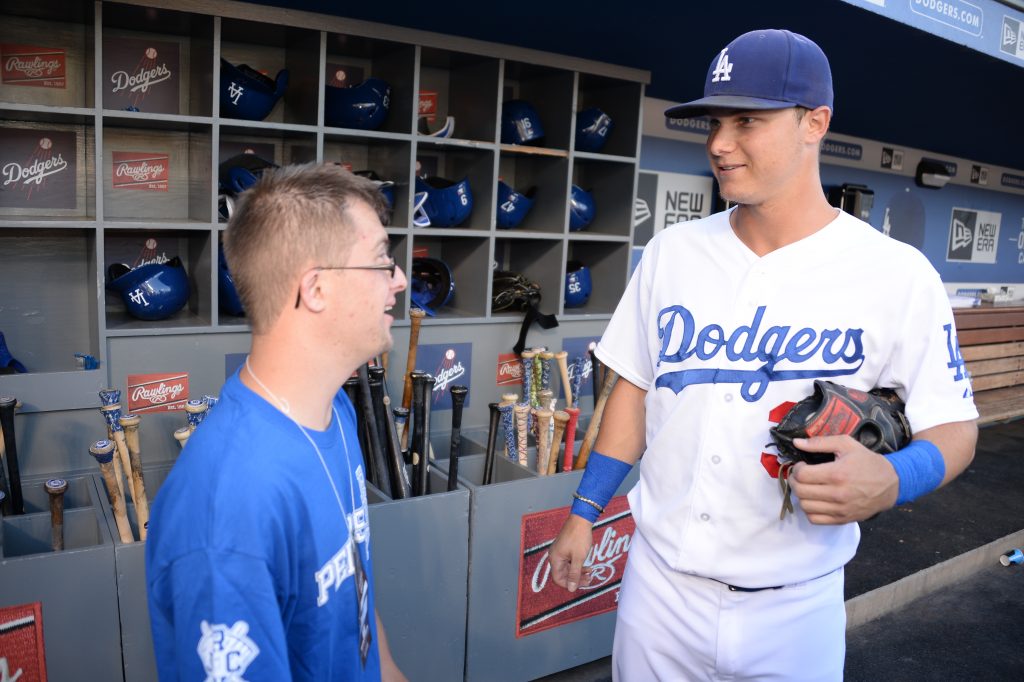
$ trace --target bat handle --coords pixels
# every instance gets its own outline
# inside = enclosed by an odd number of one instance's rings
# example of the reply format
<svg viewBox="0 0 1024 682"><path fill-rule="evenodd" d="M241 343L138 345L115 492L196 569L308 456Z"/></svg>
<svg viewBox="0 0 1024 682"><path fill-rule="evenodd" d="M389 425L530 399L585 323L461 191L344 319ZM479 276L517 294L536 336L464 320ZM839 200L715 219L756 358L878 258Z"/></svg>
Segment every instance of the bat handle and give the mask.
<svg viewBox="0 0 1024 682"><path fill-rule="evenodd" d="M449 459L449 466L447 486L447 491L454 491L457 487L458 467L461 450L461 425L464 405L468 391L466 386L458 385L451 388L450 392L452 400L452 424Z"/></svg>
<svg viewBox="0 0 1024 682"><path fill-rule="evenodd" d="M528 446L527 441L528 431L529 405L526 402L518 403L513 407L516 424L516 453L518 463L523 466L527 466L528 462Z"/></svg>
<svg viewBox="0 0 1024 682"><path fill-rule="evenodd" d="M537 459L536 463L537 471L540 476L546 476L548 471L548 459L550 452L550 445L549 430L552 424L553 412L545 408L537 410Z"/></svg>
<svg viewBox="0 0 1024 682"><path fill-rule="evenodd" d="M422 322L426 314L422 309L416 308L412 308L409 313L410 317L410 327L409 348L407 356L407 361L403 384L403 393L401 406L406 409L410 409L412 396L412 374L415 370L419 334Z"/></svg>
<svg viewBox="0 0 1024 682"><path fill-rule="evenodd" d="M63 519L64 513L64 495L69 486L65 479L55 478L46 481L44 487L49 496L49 502L51 517L52 539L51 543L53 551L62 551L64 547Z"/></svg>
<svg viewBox="0 0 1024 682"><path fill-rule="evenodd" d="M404 499L409 497L410 491L410 485L405 467L396 424L395 413L402 408L391 409L390 396L384 395L383 401L387 423L387 432L389 467L389 474L393 477L391 481L393 499Z"/></svg>
<svg viewBox="0 0 1024 682"><path fill-rule="evenodd" d="M425 392L427 373L420 371L414 371L410 374L412 382L412 410L411 414L412 432L406 431L413 462L412 493L414 497L426 494L422 484L427 477L420 472L427 467L427 454L421 438L425 428L426 397Z"/></svg>
<svg viewBox="0 0 1024 682"><path fill-rule="evenodd" d="M484 471L482 481L483 486L492 483L495 454L497 439L497 432L501 415L498 403L489 403L489 426L484 464Z"/></svg>
<svg viewBox="0 0 1024 682"><path fill-rule="evenodd" d="M380 488L385 494L391 497L390 483L386 475L386 467L380 437L380 433L374 411L372 395L369 380L367 365L363 364L358 369L358 377L360 396L360 403L364 424L368 435L367 442L370 452L370 459L373 466L372 476L368 473L367 478Z"/></svg>
<svg viewBox="0 0 1024 682"><path fill-rule="evenodd" d="M146 541L148 533L149 514L148 499L145 489L145 484L142 466L138 431L141 419L138 415L127 414L120 418L120 423L124 432L130 459L132 494L139 526L140 540Z"/></svg>
<svg viewBox="0 0 1024 682"><path fill-rule="evenodd" d="M573 406L566 409L570 419L566 425L565 438L566 443L563 461L563 471L571 471L573 468L573 461L575 453L575 435L581 410L577 407Z"/></svg>
<svg viewBox="0 0 1024 682"><path fill-rule="evenodd" d="M568 352L563 350L556 353L554 355L559 371L561 383L564 395L566 407L572 404L572 398L573 390L570 381L568 371Z"/></svg>
<svg viewBox="0 0 1024 682"><path fill-rule="evenodd" d="M566 411L560 410L553 413L554 428L548 460L548 475L552 475L558 472L558 463L559 448L568 422L570 417Z"/></svg>
<svg viewBox="0 0 1024 682"><path fill-rule="evenodd" d="M16 398L9 396L0 396L0 429L4 443L10 497L9 501L10 513L17 515L24 514L24 508L18 455L17 450L14 417L15 408L17 404Z"/></svg>
<svg viewBox="0 0 1024 682"><path fill-rule="evenodd" d="M95 442L89 449L90 453L97 461L107 489L108 497L118 530L121 542L127 544L133 543L134 539L127 516L124 497L118 488L112 463L114 452L114 443L108 440L101 440Z"/></svg>
<svg viewBox="0 0 1024 682"><path fill-rule="evenodd" d="M581 469L585 468L599 431L604 409L609 395L618 377L617 373L607 366L603 371L604 382L590 422L588 426L580 452L574 464L574 469Z"/></svg>

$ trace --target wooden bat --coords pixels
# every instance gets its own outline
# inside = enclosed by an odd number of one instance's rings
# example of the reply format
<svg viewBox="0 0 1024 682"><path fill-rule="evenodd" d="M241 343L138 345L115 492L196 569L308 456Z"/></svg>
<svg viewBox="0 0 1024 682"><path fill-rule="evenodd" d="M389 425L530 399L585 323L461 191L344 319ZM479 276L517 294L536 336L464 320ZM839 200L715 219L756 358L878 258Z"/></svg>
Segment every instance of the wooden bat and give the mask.
<svg viewBox="0 0 1024 682"><path fill-rule="evenodd" d="M407 357L406 370L404 377L403 388L402 407L410 410L412 394L412 380L411 375L415 368L418 345L418 341L421 325L426 313L421 309L413 307L410 311L410 328L409 345Z"/></svg>
<svg viewBox="0 0 1024 682"><path fill-rule="evenodd" d="M484 470L482 481L483 486L491 483L493 478L493 470L499 421L502 415L499 409L499 404L494 402L488 404L489 410L489 426L487 442L487 448L485 453Z"/></svg>
<svg viewBox="0 0 1024 682"><path fill-rule="evenodd" d="M534 367L535 353L530 350L524 350L521 354L523 369L523 403L533 407L535 403L537 389L534 382Z"/></svg>
<svg viewBox="0 0 1024 682"><path fill-rule="evenodd" d="M388 496L392 497L391 488L377 422L374 410L367 365L363 364L357 369L360 394L360 408L367 434L370 460L372 464L372 478L367 471L367 478L376 485Z"/></svg>
<svg viewBox="0 0 1024 682"><path fill-rule="evenodd" d="M130 457L132 494L139 526L139 532L140 540L146 541L148 533L149 509L142 467L139 434L140 416L128 414L121 417L119 421L124 433Z"/></svg>
<svg viewBox="0 0 1024 682"><path fill-rule="evenodd" d="M517 460L514 415L514 405L517 403L519 396L513 393L502 394L501 400L498 405L501 416L505 439L505 458L514 460Z"/></svg>
<svg viewBox="0 0 1024 682"><path fill-rule="evenodd" d="M9 505L10 513L16 515L24 514L24 508L14 420L14 414L17 401L13 396L0 396L0 428L4 445L7 470L7 482L10 494Z"/></svg>
<svg viewBox="0 0 1024 682"><path fill-rule="evenodd" d="M110 387L99 390L99 397L101 401L101 405L108 405L115 404L120 402L121 393L120 390L112 387Z"/></svg>
<svg viewBox="0 0 1024 682"><path fill-rule="evenodd" d="M452 491L457 488L458 466L458 461L461 454L461 424L464 404L469 388L458 384L450 389L452 401L452 422L448 471L447 491Z"/></svg>
<svg viewBox="0 0 1024 682"><path fill-rule="evenodd" d="M551 371L550 362L555 356L554 352L543 350L538 354L541 364L541 376L540 385L542 389L547 390L550 386L550 377Z"/></svg>
<svg viewBox="0 0 1024 682"><path fill-rule="evenodd" d="M426 397L425 392L427 373L415 369L410 375L412 383L411 411L412 433L409 443L409 448L412 454L412 496L420 496L426 494L424 483L429 478L424 472L429 466L428 458L426 454L423 436L426 426ZM410 429L406 429L408 434Z"/></svg>
<svg viewBox="0 0 1024 682"><path fill-rule="evenodd" d="M134 539L127 516L125 500L119 492L114 479L114 473L112 463L115 444L108 440L101 440L95 442L89 449L90 453L96 460L105 481L109 500L114 516L120 539L124 544L133 543Z"/></svg>
<svg viewBox="0 0 1024 682"><path fill-rule="evenodd" d="M383 398L388 428L387 441L388 473L393 477L391 481L392 495L393 499L404 499L409 497L411 490L395 421L394 412L391 408L390 397L386 394Z"/></svg>
<svg viewBox="0 0 1024 682"><path fill-rule="evenodd" d="M55 478L46 481L44 487L49 496L51 519L51 546L54 551L62 551L64 547L63 516L64 506L64 495L69 486L65 479Z"/></svg>
<svg viewBox="0 0 1024 682"><path fill-rule="evenodd" d="M100 409L107 423L108 431L108 439L115 443L117 457L114 462L114 471L119 490L122 498L126 498L126 490L131 493L134 501L135 492L131 485L132 475L131 461L123 429L120 423L121 413L121 407L119 403L103 405ZM126 489L122 482L122 472L128 483Z"/></svg>
<svg viewBox="0 0 1024 682"><path fill-rule="evenodd" d="M515 418L517 439L516 452L518 463L523 466L528 466L528 420L530 407L528 403L523 402L515 405L513 409Z"/></svg>
<svg viewBox="0 0 1024 682"><path fill-rule="evenodd" d="M546 476L548 472L548 460L550 452L550 430L552 423L553 411L542 407L536 411L537 421L537 471L540 476Z"/></svg>
<svg viewBox="0 0 1024 682"><path fill-rule="evenodd" d="M547 474L552 475L558 472L559 459L558 457L561 442L568 422L570 418L569 413L563 410L558 410L553 413L554 429L549 453Z"/></svg>
<svg viewBox="0 0 1024 682"><path fill-rule="evenodd" d="M100 410L104 417L107 427L107 440L114 441L113 429L110 422L103 411L104 407L119 404L121 394L120 390L113 387L101 389L98 393L101 403ZM120 454L113 459L114 473L119 493L123 496L125 495L123 479L124 475L123 468L121 463Z"/></svg>
<svg viewBox="0 0 1024 682"><path fill-rule="evenodd" d="M566 426L565 437L566 444L563 465L563 471L571 471L573 467L573 460L575 453L575 435L577 428L578 421L581 411L580 407L572 406L565 409L569 416L569 420Z"/></svg>
<svg viewBox="0 0 1024 682"><path fill-rule="evenodd" d="M604 384L604 366L597 357L595 352L596 344L592 342L588 348L588 352L591 359L592 367L592 387L595 407L599 398L600 391Z"/></svg>
<svg viewBox="0 0 1024 682"><path fill-rule="evenodd" d="M618 377L617 372L606 366L603 371L604 382L596 403L593 415L586 431L579 455L575 461L573 469L585 469L589 456L597 437L605 405L612 389Z"/></svg>
<svg viewBox="0 0 1024 682"><path fill-rule="evenodd" d="M383 400L386 394L385 371L381 366L368 365L367 370L375 425L378 430L382 450L386 450L387 444L387 420ZM389 476L390 478L390 469L385 469ZM389 462L385 455L385 465Z"/></svg>
<svg viewBox="0 0 1024 682"><path fill-rule="evenodd" d="M568 353L564 350L553 354L559 369L561 383L565 397L565 405L568 406L572 405L572 390L569 378L567 361Z"/></svg>
<svg viewBox="0 0 1024 682"><path fill-rule="evenodd" d="M192 432L188 426L178 428L174 431L173 436L182 450L184 448Z"/></svg>

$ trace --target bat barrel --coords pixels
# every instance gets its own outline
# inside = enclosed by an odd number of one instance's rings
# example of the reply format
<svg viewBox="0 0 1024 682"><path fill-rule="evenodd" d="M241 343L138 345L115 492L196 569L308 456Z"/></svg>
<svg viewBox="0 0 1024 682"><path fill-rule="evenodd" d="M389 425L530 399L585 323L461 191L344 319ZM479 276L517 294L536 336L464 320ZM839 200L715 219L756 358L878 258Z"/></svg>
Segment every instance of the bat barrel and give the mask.
<svg viewBox="0 0 1024 682"><path fill-rule="evenodd" d="M424 495L426 491L423 484L427 477L422 471L427 468L427 462L426 443L423 437L426 426L426 380L429 375L425 372L414 370L411 374L412 390L411 406L412 404L411 421L412 427L407 440L412 454L413 466L412 495L417 496Z"/></svg>
<svg viewBox="0 0 1024 682"><path fill-rule="evenodd" d="M368 471L367 478L371 481L387 495L391 498L391 487L387 475L387 470L374 409L372 391L370 385L367 365L361 365L358 370L358 377L360 396L360 405L364 423L367 433L367 441L370 449L369 459L372 463L372 478Z"/></svg>
<svg viewBox="0 0 1024 682"><path fill-rule="evenodd" d="M484 464L484 472L482 482L483 486L492 483L497 436L501 414L498 403L492 403L488 404L489 410L489 424Z"/></svg>
<svg viewBox="0 0 1024 682"><path fill-rule="evenodd" d="M393 499L404 499L409 497L411 489L405 466L395 419L394 413L402 408L391 409L390 396L384 395L383 400L385 415L387 422L387 441L388 471L391 481L392 495Z"/></svg>

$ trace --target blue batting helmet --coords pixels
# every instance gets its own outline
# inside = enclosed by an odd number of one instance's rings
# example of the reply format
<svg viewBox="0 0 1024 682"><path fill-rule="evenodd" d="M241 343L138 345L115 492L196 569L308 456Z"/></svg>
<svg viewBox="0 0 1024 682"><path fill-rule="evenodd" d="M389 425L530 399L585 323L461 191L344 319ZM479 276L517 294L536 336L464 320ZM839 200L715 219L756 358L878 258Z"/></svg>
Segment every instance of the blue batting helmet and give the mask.
<svg viewBox="0 0 1024 682"><path fill-rule="evenodd" d="M565 307L580 307L586 304L592 291L592 282L589 268L578 261L568 261L567 266L567 273L565 283Z"/></svg>
<svg viewBox="0 0 1024 682"><path fill-rule="evenodd" d="M387 82L378 78L368 78L360 84L349 87L338 87L327 85L325 89L325 122L327 126L373 130L379 128L383 123L389 111L391 88Z"/></svg>
<svg viewBox="0 0 1024 682"><path fill-rule="evenodd" d="M133 269L124 264L113 264L108 269L108 287L120 294L128 312L135 317L149 321L165 319L182 309L189 300L189 281L181 260L176 257L165 263L152 263L140 266Z"/></svg>
<svg viewBox="0 0 1024 682"><path fill-rule="evenodd" d="M232 276L229 270L222 245L219 250L218 267L218 287L220 308L229 314L239 316L244 314L244 310Z"/></svg>
<svg viewBox="0 0 1024 682"><path fill-rule="evenodd" d="M576 122L575 147L576 151L593 152L599 152L603 147L614 126L612 118L598 108L594 107L583 110L577 114Z"/></svg>
<svg viewBox="0 0 1024 682"><path fill-rule="evenodd" d="M373 181L383 196L389 209L393 209L395 201L395 188L396 184L394 181L384 180L373 170L361 170L353 172L354 174L369 179Z"/></svg>
<svg viewBox="0 0 1024 682"><path fill-rule="evenodd" d="M498 203L497 212L497 227L501 229L509 229L518 227L523 221L533 204L534 186L523 193L517 191L503 181L499 180L497 194Z"/></svg>
<svg viewBox="0 0 1024 682"><path fill-rule="evenodd" d="M508 100L503 103L501 121L501 143L506 144L538 144L545 134L539 115L531 104L523 100Z"/></svg>
<svg viewBox="0 0 1024 682"><path fill-rule="evenodd" d="M245 64L233 65L221 57L221 71L220 104L222 117L261 121L268 115L287 88L289 80L289 71L283 68L273 80Z"/></svg>
<svg viewBox="0 0 1024 682"><path fill-rule="evenodd" d="M416 193L425 192L427 196L422 207L430 221L430 226L441 227L450 227L459 225L467 219L472 211L473 205L473 195L468 180L464 178L460 181L454 182L435 176L424 178L416 177Z"/></svg>
<svg viewBox="0 0 1024 682"><path fill-rule="evenodd" d="M411 283L410 287L412 304L421 309L429 316L434 316L437 309L449 303L455 291L455 285L452 273L448 265L439 259L429 258L413 258L410 274Z"/></svg>
<svg viewBox="0 0 1024 682"><path fill-rule="evenodd" d="M573 184L571 188L570 205L570 231L579 231L584 229L591 224L595 216L596 209L594 199L591 193L584 190Z"/></svg>

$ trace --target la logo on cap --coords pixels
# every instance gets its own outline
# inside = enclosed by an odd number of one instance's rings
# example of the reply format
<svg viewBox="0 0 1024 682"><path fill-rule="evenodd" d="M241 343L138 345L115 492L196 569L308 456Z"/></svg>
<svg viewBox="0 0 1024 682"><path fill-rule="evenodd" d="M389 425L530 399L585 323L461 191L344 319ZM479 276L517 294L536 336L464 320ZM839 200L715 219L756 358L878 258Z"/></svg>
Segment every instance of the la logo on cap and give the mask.
<svg viewBox="0 0 1024 682"><path fill-rule="evenodd" d="M733 68L733 64L729 62L728 53L728 47L725 47L721 52L713 74L712 82L729 81L731 80L730 75Z"/></svg>

